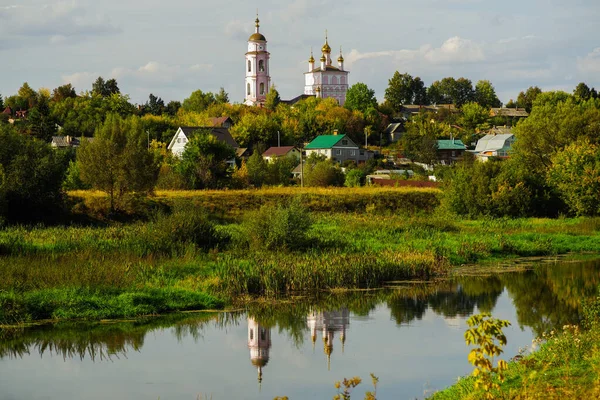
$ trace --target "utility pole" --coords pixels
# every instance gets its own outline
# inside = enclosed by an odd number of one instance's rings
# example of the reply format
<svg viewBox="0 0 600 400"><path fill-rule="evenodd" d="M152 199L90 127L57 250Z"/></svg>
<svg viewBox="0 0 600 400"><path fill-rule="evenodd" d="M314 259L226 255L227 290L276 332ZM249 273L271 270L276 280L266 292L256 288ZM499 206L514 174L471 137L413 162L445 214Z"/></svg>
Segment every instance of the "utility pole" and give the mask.
<svg viewBox="0 0 600 400"><path fill-rule="evenodd" d="M282 147L280 145L280 131L277 131L278 139L278 147Z"/></svg>
<svg viewBox="0 0 600 400"><path fill-rule="evenodd" d="M146 131L147 135L147 141L148 151L150 148L150 143L149 136L149 132L148 130Z"/></svg>
<svg viewBox="0 0 600 400"><path fill-rule="evenodd" d="M300 158L301 174L300 178L301 182L301 188L305 187L303 185L304 178L303 171L303 156L304 150L305 149L301 148L300 153Z"/></svg>

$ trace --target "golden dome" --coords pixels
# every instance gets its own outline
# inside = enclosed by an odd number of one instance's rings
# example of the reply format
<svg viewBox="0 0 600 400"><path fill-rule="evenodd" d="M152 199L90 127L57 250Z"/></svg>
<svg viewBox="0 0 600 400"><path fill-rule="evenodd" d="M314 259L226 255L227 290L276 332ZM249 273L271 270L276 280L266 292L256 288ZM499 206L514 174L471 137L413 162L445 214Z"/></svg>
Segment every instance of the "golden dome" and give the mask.
<svg viewBox="0 0 600 400"><path fill-rule="evenodd" d="M337 60L339 62L344 62L344 59L342 55L340 53L340 55Z"/></svg>
<svg viewBox="0 0 600 400"><path fill-rule="evenodd" d="M321 62L325 62L326 60L326 59L325 55L322 55L322 57L320 59Z"/></svg>
<svg viewBox="0 0 600 400"><path fill-rule="evenodd" d="M308 63L314 63L315 61L315 60L311 52L311 55L308 61L310 62Z"/></svg>
<svg viewBox="0 0 600 400"><path fill-rule="evenodd" d="M316 90L316 92L321 92L321 88L319 87L317 87Z"/></svg>
<svg viewBox="0 0 600 400"><path fill-rule="evenodd" d="M322 53L327 54L331 53L331 49L328 43L327 38L326 41L322 48Z"/></svg>
<svg viewBox="0 0 600 400"><path fill-rule="evenodd" d="M266 39L265 36L260 33L256 32L249 37L248 41L265 41L266 43Z"/></svg>

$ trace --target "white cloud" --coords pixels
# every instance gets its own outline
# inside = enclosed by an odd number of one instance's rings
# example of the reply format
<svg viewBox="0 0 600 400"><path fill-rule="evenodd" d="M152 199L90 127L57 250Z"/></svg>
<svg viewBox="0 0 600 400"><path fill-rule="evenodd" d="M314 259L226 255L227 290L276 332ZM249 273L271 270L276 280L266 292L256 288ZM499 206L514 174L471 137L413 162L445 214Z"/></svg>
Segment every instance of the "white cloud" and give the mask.
<svg viewBox="0 0 600 400"><path fill-rule="evenodd" d="M463 39L457 36L455 36L445 41L440 48L429 49L424 56L430 62L437 64L460 63L465 63L476 62L485 60L483 46L468 39Z"/></svg>
<svg viewBox="0 0 600 400"><path fill-rule="evenodd" d="M247 40L248 36L251 34L251 30L250 23L246 22L242 22L241 20L235 19L237 20L232 20L227 23L225 27L225 34L229 37L235 39L243 40Z"/></svg>
<svg viewBox="0 0 600 400"><path fill-rule="evenodd" d="M93 82L98 78L99 74L95 72L78 72L68 75L64 75L61 77L64 84L70 83L79 91L90 90Z"/></svg>
<svg viewBox="0 0 600 400"><path fill-rule="evenodd" d="M588 73L589 75L596 74L600 74L600 47L594 49L591 53L589 53L584 57L578 57L577 62L577 67L580 72L587 75Z"/></svg>

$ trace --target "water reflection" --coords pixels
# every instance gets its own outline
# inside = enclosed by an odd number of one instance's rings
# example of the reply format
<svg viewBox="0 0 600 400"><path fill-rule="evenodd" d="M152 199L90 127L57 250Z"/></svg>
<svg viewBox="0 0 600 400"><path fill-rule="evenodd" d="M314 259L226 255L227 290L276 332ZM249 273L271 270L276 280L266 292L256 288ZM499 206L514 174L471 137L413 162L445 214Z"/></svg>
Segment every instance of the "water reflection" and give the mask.
<svg viewBox="0 0 600 400"><path fill-rule="evenodd" d="M600 263L596 261L541 266L533 270L486 277L463 277L435 284L415 284L394 290L326 295L310 299L250 305L246 313L197 314L173 315L163 318L105 324L100 323L88 325L64 323L23 330L0 330L0 361L0 375L4 366L10 369L10 363L38 352L40 358L58 356L66 361L72 359L89 359L95 363L124 358L130 353L141 353L149 333L170 332L180 343L190 338L202 348L206 332L223 337L242 329L235 342L249 350L251 363L256 369L258 382L262 383L264 370L274 357L283 353L288 344L275 341L276 352L272 352L272 336L286 336L296 348L295 357L300 358L306 338L311 341L314 353L320 335L328 371L335 365L335 354L343 354L347 337L356 326L350 322L363 317L384 314L392 321L393 330L403 329L433 314L448 319L467 316L478 311L495 312L500 298L509 294L519 326L531 328L536 335L563 325L580 322L583 300L596 294L600 279ZM353 330L353 352L374 346L393 348L396 344L366 342L370 336L360 336ZM378 332L382 321L376 320L368 325L374 338ZM247 322L247 341L244 345L244 323ZM435 329L431 326L420 325L418 329Z"/></svg>

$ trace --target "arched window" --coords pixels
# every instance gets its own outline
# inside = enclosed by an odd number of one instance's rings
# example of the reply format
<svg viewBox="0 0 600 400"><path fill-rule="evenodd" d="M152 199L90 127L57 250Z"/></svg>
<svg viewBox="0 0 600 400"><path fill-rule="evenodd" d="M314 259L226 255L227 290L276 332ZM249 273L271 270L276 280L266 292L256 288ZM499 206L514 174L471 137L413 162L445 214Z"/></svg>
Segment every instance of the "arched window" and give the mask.
<svg viewBox="0 0 600 400"><path fill-rule="evenodd" d="M249 59L247 62L248 68L248 72L251 72L251 62Z"/></svg>
<svg viewBox="0 0 600 400"><path fill-rule="evenodd" d="M337 83L337 78L334 76L333 75L331 82L331 84L336 85Z"/></svg>
<svg viewBox="0 0 600 400"><path fill-rule="evenodd" d="M247 94L248 96L251 95L251 88L250 83L247 83Z"/></svg>
<svg viewBox="0 0 600 400"><path fill-rule="evenodd" d="M254 338L254 334L253 329L250 329L250 333L249 337L250 335L250 340L253 340Z"/></svg>
<svg viewBox="0 0 600 400"><path fill-rule="evenodd" d="M265 87L264 83L260 83L260 94L263 95L265 94Z"/></svg>
<svg viewBox="0 0 600 400"><path fill-rule="evenodd" d="M340 78L340 84L345 84L345 78L346 77L342 76Z"/></svg>
<svg viewBox="0 0 600 400"><path fill-rule="evenodd" d="M264 72L265 71L264 64L264 60L259 60L259 70L260 72Z"/></svg>
<svg viewBox="0 0 600 400"><path fill-rule="evenodd" d="M327 76L323 76L323 84L328 84L328 78Z"/></svg>

